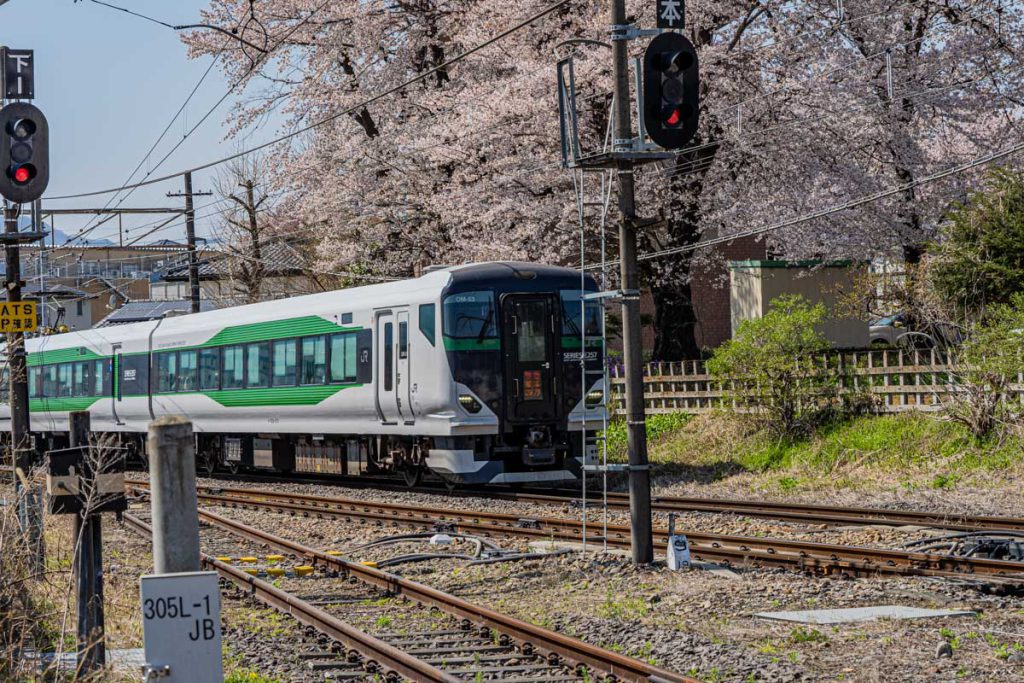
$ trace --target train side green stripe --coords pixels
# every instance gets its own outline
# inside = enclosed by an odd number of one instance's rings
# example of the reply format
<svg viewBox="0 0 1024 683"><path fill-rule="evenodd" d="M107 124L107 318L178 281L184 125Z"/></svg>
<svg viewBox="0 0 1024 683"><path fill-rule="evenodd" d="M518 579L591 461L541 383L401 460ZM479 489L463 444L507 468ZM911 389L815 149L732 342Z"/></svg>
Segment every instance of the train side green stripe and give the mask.
<svg viewBox="0 0 1024 683"><path fill-rule="evenodd" d="M444 335L444 348L449 351L495 351L500 349L500 340L496 338L478 340L474 338L455 338Z"/></svg>
<svg viewBox="0 0 1024 683"><path fill-rule="evenodd" d="M204 395L226 407L255 407L315 405L345 389L365 386L360 383L345 384L229 390L222 390L201 392L157 394L153 398L169 398L194 395ZM39 398L30 400L30 412L64 412L87 409L97 402L110 396L94 397ZM147 395L126 395L125 398L146 398Z"/></svg>
<svg viewBox="0 0 1024 683"><path fill-rule="evenodd" d="M344 332L359 331L361 327L344 327L315 315L282 320L227 327L199 346L204 347L265 341L275 339Z"/></svg>
<svg viewBox="0 0 1024 683"><path fill-rule="evenodd" d="M287 387L279 387L259 389L210 391L202 393L226 407L250 407L315 405L344 389L363 386L362 384L344 384L342 385L326 385Z"/></svg>
<svg viewBox="0 0 1024 683"><path fill-rule="evenodd" d="M91 396L87 397L33 398L29 400L29 408L30 412L63 412L87 410L95 403L106 397L98 396Z"/></svg>
<svg viewBox="0 0 1024 683"><path fill-rule="evenodd" d="M67 349L45 350L32 352L27 355L27 365L31 367L46 364L51 364L80 361L99 360L109 357L102 356L85 347L76 347Z"/></svg>

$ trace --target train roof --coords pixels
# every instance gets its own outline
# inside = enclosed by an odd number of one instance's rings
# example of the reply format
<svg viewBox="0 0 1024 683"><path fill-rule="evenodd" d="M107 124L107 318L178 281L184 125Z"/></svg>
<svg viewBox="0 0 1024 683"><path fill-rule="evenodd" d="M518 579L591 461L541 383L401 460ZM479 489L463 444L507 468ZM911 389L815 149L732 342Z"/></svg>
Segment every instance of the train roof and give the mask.
<svg viewBox="0 0 1024 683"><path fill-rule="evenodd" d="M340 315L343 308L378 308L405 303L413 304L434 299L449 286L463 291L498 281L514 282L524 290L578 286L580 275L579 270L558 266L527 262L504 261L463 264L435 269L419 277L324 292L148 321L27 339L27 351L34 352L95 345L110 340L123 341L140 340L146 337L159 325L161 332L196 332L244 323L268 321L295 317L302 306L314 308L334 307ZM592 279L588 278L588 290L594 287Z"/></svg>

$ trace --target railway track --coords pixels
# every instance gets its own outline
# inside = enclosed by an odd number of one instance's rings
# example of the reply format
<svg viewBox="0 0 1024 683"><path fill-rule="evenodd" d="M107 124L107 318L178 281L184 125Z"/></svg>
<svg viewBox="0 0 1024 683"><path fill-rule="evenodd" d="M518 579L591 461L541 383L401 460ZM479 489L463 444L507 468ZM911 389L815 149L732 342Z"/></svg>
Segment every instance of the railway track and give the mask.
<svg viewBox="0 0 1024 683"><path fill-rule="evenodd" d="M670 496L653 496L652 509L657 512L704 512L817 524L900 526L922 526L961 531L1024 531L1024 518L989 515L977 515L911 510L743 500L737 499ZM559 506L580 504L580 491L568 489L555 489L540 491L518 491L497 487L448 489L442 485L422 485L413 491L450 496L488 498ZM276 475L249 473L233 475L219 473L212 476L229 481L247 481L257 483L304 483L403 491L411 490L404 485L380 479L324 477L313 475ZM626 493L608 492L607 502L609 509L628 510L630 501ZM598 506L603 504L603 497L590 495L587 504Z"/></svg>
<svg viewBox="0 0 1024 683"><path fill-rule="evenodd" d="M1014 591L1024 589L1024 563L877 548L838 545L798 540L703 533L696 530L682 530L688 537L693 555L701 560L736 566L751 564L780 567L815 573L866 576L884 574L930 576L972 580L992 589ZM503 534L542 540L583 542L583 525L579 520L550 517L524 517L503 513L446 509L251 489L199 487L198 497L201 504L231 508L263 509L299 516L356 520L421 528L448 529L472 534L491 535ZM607 538L588 533L586 541L599 546L606 542L610 548L629 549L630 529L624 525L609 525ZM665 548L668 540L667 528L655 528L655 544ZM144 490L148 487L142 482L132 482L133 487Z"/></svg>
<svg viewBox="0 0 1024 683"><path fill-rule="evenodd" d="M504 683L564 683L593 680L595 672L610 680L683 683L695 683L695 679L523 622L418 583L334 556L201 509L199 518L204 525L204 545L208 545L210 528L238 540L274 549L307 562L317 573L309 589L318 597L306 600L209 554L203 554L203 564L252 597L289 615L327 637L303 655L312 669L328 673L331 680L373 679L453 682L462 681L500 680ZM353 610L366 612L368 600L379 631L373 634L352 625ZM413 604L434 608L446 616L444 620L409 617ZM148 535L151 529L144 521L130 514L123 517L133 530ZM395 628L394 617L407 616L413 629ZM223 541L212 540L223 550Z"/></svg>

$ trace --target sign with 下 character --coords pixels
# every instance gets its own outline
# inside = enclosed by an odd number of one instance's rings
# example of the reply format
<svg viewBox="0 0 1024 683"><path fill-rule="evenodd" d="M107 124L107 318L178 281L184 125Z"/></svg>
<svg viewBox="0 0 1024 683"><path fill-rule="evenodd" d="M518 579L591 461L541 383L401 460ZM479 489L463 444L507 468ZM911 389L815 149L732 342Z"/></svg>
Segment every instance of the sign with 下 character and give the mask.
<svg viewBox="0 0 1024 683"><path fill-rule="evenodd" d="M37 310L35 302L24 301L11 303L5 302L0 304L0 332L4 333L13 332L28 332L37 330Z"/></svg>
<svg viewBox="0 0 1024 683"><path fill-rule="evenodd" d="M656 0L657 21L656 26L661 29L681 29L685 28L685 11L684 0Z"/></svg>
<svg viewBox="0 0 1024 683"><path fill-rule="evenodd" d="M48 497L48 509L51 514L77 514L86 509L88 513L119 512L128 509L124 486L125 454L123 449L96 447L73 447L47 452L47 469L46 486Z"/></svg>
<svg viewBox="0 0 1024 683"><path fill-rule="evenodd" d="M160 683L222 683L223 677L221 639L220 596L216 572L188 572L180 573L142 576L140 584L146 666L148 671L160 672Z"/></svg>
<svg viewBox="0 0 1024 683"><path fill-rule="evenodd" d="M12 100L34 99L34 50L24 49L3 48L2 52L4 83L4 98Z"/></svg>

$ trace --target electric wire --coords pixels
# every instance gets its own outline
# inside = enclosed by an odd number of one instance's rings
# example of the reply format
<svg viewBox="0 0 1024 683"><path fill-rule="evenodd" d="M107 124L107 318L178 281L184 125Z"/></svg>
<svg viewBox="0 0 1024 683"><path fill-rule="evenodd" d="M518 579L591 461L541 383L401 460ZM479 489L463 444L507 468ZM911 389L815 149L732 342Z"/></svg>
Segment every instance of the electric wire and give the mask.
<svg viewBox="0 0 1024 683"><path fill-rule="evenodd" d="M175 145L158 161L156 165L149 169L145 175L142 183L138 183L133 185L129 184L131 176L128 181L123 184L121 190L126 189L130 191L123 196L122 201L130 196L137 188L150 184L162 181L159 179L155 180L150 183L145 182L176 150L206 121L235 90L249 77L256 68L269 58L271 54L275 51L300 28L304 25L330 3L330 0L325 0L322 4L316 7L299 22L288 30L274 46L268 50L264 51L259 60L254 60L252 64L228 89L207 111L195 125L191 127ZM82 231L66 241L73 241L90 231L88 230L82 230ZM47 198L52 201L64 199L77 198L73 196L59 196L57 197ZM211 70L217 60L214 59L207 71L207 73ZM143 159L144 162L154 150L152 148ZM168 125L168 130L177 118L177 114ZM174 176L166 177L162 180L164 180L178 176ZM138 166L132 175L138 170ZM97 3L98 0L91 0ZM166 129L161 137L166 133Z"/></svg>
<svg viewBox="0 0 1024 683"><path fill-rule="evenodd" d="M211 62L177 111L149 149L142 157L137 165L125 180L124 184L130 183L146 161L164 138L211 72L217 61L216 57ZM75 235L66 240L65 244L75 241L111 219L111 215L92 226L88 224ZM120 207L131 195L134 189L119 198L117 194L112 195L102 209L107 209L114 200L118 199L116 207ZM155 170L155 166L143 177L147 177ZM91 220L99 220L98 216Z"/></svg>
<svg viewBox="0 0 1024 683"><path fill-rule="evenodd" d="M773 224L701 241L694 244L665 249L638 255L638 260L647 260L694 251L743 238L760 235L801 224L883 199L922 185L946 178L1009 156L1024 150L1024 142L1014 145L928 176L874 193L865 195L840 205L830 207ZM619 263L617 259L607 263L614 266Z"/></svg>
<svg viewBox="0 0 1024 683"><path fill-rule="evenodd" d="M401 83L369 97L356 104L316 121L279 136L269 141L224 157L181 171L143 182L110 189L65 195L49 198L52 200L90 197L163 182L180 176L187 172L193 173L217 166L268 148L339 119L404 89L456 64L515 33L567 4L573 0L561 0L519 22L489 39L470 48L438 65L427 70Z"/></svg>

